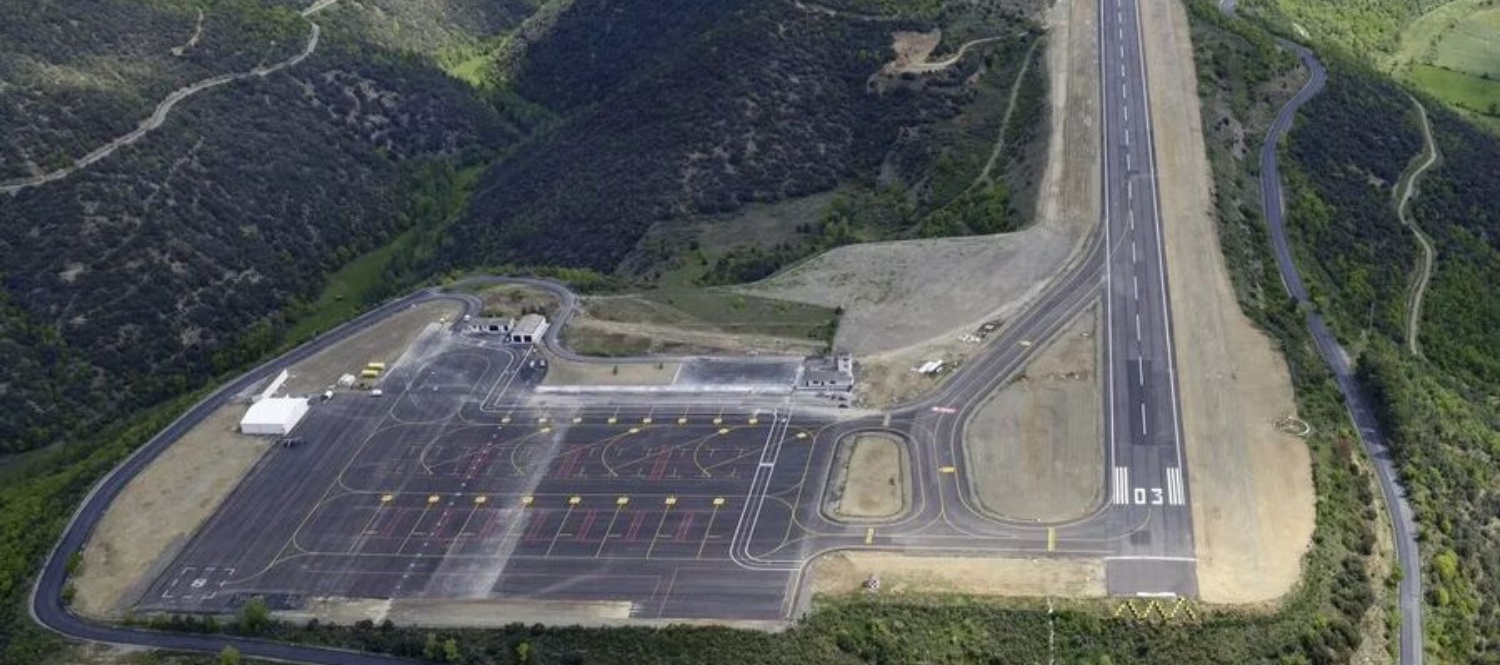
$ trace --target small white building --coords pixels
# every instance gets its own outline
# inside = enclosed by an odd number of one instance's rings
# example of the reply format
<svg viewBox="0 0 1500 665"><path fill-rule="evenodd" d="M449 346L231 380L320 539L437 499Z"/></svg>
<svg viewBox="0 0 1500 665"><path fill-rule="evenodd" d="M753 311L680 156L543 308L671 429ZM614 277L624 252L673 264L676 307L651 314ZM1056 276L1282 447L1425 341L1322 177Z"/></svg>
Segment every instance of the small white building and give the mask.
<svg viewBox="0 0 1500 665"><path fill-rule="evenodd" d="M549 326L546 318L539 314L526 314L519 319L510 330L510 342L520 344L530 344L541 340L545 334Z"/></svg>
<svg viewBox="0 0 1500 665"><path fill-rule="evenodd" d="M240 422L240 431L245 434L283 436L289 433L306 413L308 409L308 400L304 398L278 397L265 397L252 404Z"/></svg>

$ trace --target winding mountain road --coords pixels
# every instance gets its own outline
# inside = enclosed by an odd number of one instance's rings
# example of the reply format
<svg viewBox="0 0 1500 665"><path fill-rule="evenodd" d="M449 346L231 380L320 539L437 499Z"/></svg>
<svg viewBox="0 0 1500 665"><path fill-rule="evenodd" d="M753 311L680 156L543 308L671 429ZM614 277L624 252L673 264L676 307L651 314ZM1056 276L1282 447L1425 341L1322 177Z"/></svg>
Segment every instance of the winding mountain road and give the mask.
<svg viewBox="0 0 1500 665"><path fill-rule="evenodd" d="M1306 316L1306 323L1315 346L1332 373L1363 445L1372 460L1387 510L1391 517L1397 556L1402 570L1398 602L1400 614L1399 665L1421 665L1423 660L1422 601L1417 526L1391 454L1367 398L1356 382L1346 354L1318 312L1310 309ZM1304 86L1281 108L1266 135L1261 154L1261 190L1263 207L1271 233L1276 261L1284 284L1295 302L1311 305L1305 285L1294 263L1285 227L1283 198L1277 162L1278 142L1289 130L1298 109L1321 90L1327 79L1326 69L1309 48L1284 40L1278 40L1281 46L1295 53L1312 74ZM1233 15L1233 4L1226 1L1226 12Z"/></svg>
<svg viewBox="0 0 1500 665"><path fill-rule="evenodd" d="M134 143L161 126L175 107L181 102L204 91L230 83L255 77L262 78L298 64L313 54L319 43L321 27L311 22L308 40L302 50L288 58L270 65L258 66L248 71L217 75L191 84L173 91L156 106L152 113L133 130L82 156L69 165L43 174L15 180L0 182L0 194L14 195L23 190L65 178L108 157L120 148ZM300 13L305 17L309 17L338 0L320 0ZM191 46L197 39L196 32L187 45Z"/></svg>

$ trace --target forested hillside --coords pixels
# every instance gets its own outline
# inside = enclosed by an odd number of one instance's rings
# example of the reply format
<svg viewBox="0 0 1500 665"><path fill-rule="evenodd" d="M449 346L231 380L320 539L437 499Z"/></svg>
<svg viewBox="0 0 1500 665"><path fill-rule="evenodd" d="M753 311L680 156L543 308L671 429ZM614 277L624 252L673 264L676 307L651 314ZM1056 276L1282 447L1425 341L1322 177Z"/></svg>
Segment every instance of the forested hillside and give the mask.
<svg viewBox="0 0 1500 665"><path fill-rule="evenodd" d="M617 0L577 0L558 11L541 37L526 45L511 74L513 90L565 118L488 171L480 184L469 212L452 230L444 259L452 264L570 264L611 272L654 223L671 218L733 211L753 202L770 202L828 190L858 174L872 179L892 151L920 150L921 141L897 141L905 134L957 114L973 94L963 82L981 65L977 58L911 85L873 86L872 78L889 58L894 30L932 28L935 23L913 19L870 21L805 9L784 0L715 3L675 0L647 4ZM1000 15L986 27L991 34L1027 27L1020 17Z"/></svg>
<svg viewBox="0 0 1500 665"><path fill-rule="evenodd" d="M223 85L180 102L160 128L80 172L0 199L0 269L5 293L0 335L11 371L0 385L0 450L15 451L47 443L194 387L207 377L251 360L278 344L286 308L317 294L327 273L414 223L408 192L423 163L472 161L513 141L519 133L463 85L415 58L372 48L354 31L326 30L314 54L289 70ZM96 2L47 4L37 13L4 22L0 71L17 74L18 94L0 95L5 131L0 173L26 176L65 164L135 126L168 91L204 77L265 65L304 50L312 26L292 8L230 2L204 8L199 36L196 4Z"/></svg>
<svg viewBox="0 0 1500 665"><path fill-rule="evenodd" d="M1415 267L1416 242L1396 217L1390 192L1402 168L1422 146L1413 106L1397 84L1349 58L1333 57L1328 88L1305 108L1287 144L1288 218L1300 252L1299 263L1341 339L1357 353L1361 379L1375 397L1419 519L1427 605L1425 628L1437 663L1500 663L1500 522L1500 412L1495 391L1500 350L1500 301L1489 295L1500 278L1500 186L1493 181L1493 165L1500 162L1500 142L1429 99L1435 137L1444 159L1425 176L1413 205L1414 217L1435 243L1438 259L1424 308L1421 330L1425 359L1410 356L1402 345L1405 291Z"/></svg>

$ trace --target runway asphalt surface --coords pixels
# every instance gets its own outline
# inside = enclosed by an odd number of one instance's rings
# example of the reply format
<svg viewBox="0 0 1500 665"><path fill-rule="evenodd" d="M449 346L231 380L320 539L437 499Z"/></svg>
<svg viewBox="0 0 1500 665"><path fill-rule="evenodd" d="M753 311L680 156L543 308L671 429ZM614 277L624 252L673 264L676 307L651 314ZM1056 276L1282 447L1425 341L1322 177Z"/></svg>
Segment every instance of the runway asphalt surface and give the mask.
<svg viewBox="0 0 1500 665"><path fill-rule="evenodd" d="M315 407L295 433L310 443L269 453L139 601L145 609L223 610L254 593L291 606L311 596L434 598L545 598L620 602L636 617L790 618L801 608L805 565L820 553L846 549L1104 558L1112 594L1193 595L1196 591L1189 506L1178 432L1167 304L1159 236L1139 28L1133 3L1101 1L1105 232L1092 238L1083 258L1058 276L1034 305L990 338L982 352L928 396L881 416L852 417L793 398L738 397L736 402L652 396L635 405L611 395L606 406L549 407L528 389L539 378L525 351L445 333L423 337L407 362L391 369L382 398L347 394ZM1053 524L1012 521L974 508L960 449L967 420L986 395L1015 377L1035 351L1102 294L1107 307L1110 387L1103 407L1112 430L1104 473L1109 500L1075 520ZM158 452L235 392L407 305L434 298L458 299L474 312L472 295L424 291L387 305L225 386L145 446L86 498L38 582L32 612L43 625L82 639L210 651L232 642L245 654L323 663L391 662L385 658L214 636L165 635L92 623L71 615L61 603L63 553L76 551L119 489ZM892 433L907 443L913 467L912 504L904 514L880 524L845 524L828 519L821 510L834 451L841 439L866 430ZM571 292L547 281L524 280L560 294L561 311L543 343L576 360L555 338L576 305Z"/></svg>

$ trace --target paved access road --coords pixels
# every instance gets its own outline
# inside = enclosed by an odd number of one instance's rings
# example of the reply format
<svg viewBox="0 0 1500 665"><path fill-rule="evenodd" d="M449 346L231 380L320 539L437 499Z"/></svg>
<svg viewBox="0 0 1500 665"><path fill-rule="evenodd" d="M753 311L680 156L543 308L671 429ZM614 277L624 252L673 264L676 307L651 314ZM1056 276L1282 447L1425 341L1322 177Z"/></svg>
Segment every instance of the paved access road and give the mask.
<svg viewBox="0 0 1500 665"><path fill-rule="evenodd" d="M1403 665L1422 665L1423 653L1421 576L1415 517L1402 486L1390 452L1368 399L1360 388L1347 361L1348 357L1318 312L1309 310L1305 321L1315 345L1334 377L1364 447L1373 460L1382 495L1393 524L1394 540L1402 573L1399 589L1400 625L1399 662ZM1277 265L1285 287L1296 302L1310 304L1306 288L1295 265L1286 232L1281 181L1277 167L1277 147L1280 139L1289 130L1298 109L1321 90L1327 79L1326 69L1308 48L1280 39L1281 46L1295 52L1310 72L1309 80L1279 111L1265 138L1261 154L1261 189L1263 206L1271 233ZM1232 2L1225 11L1233 14Z"/></svg>

